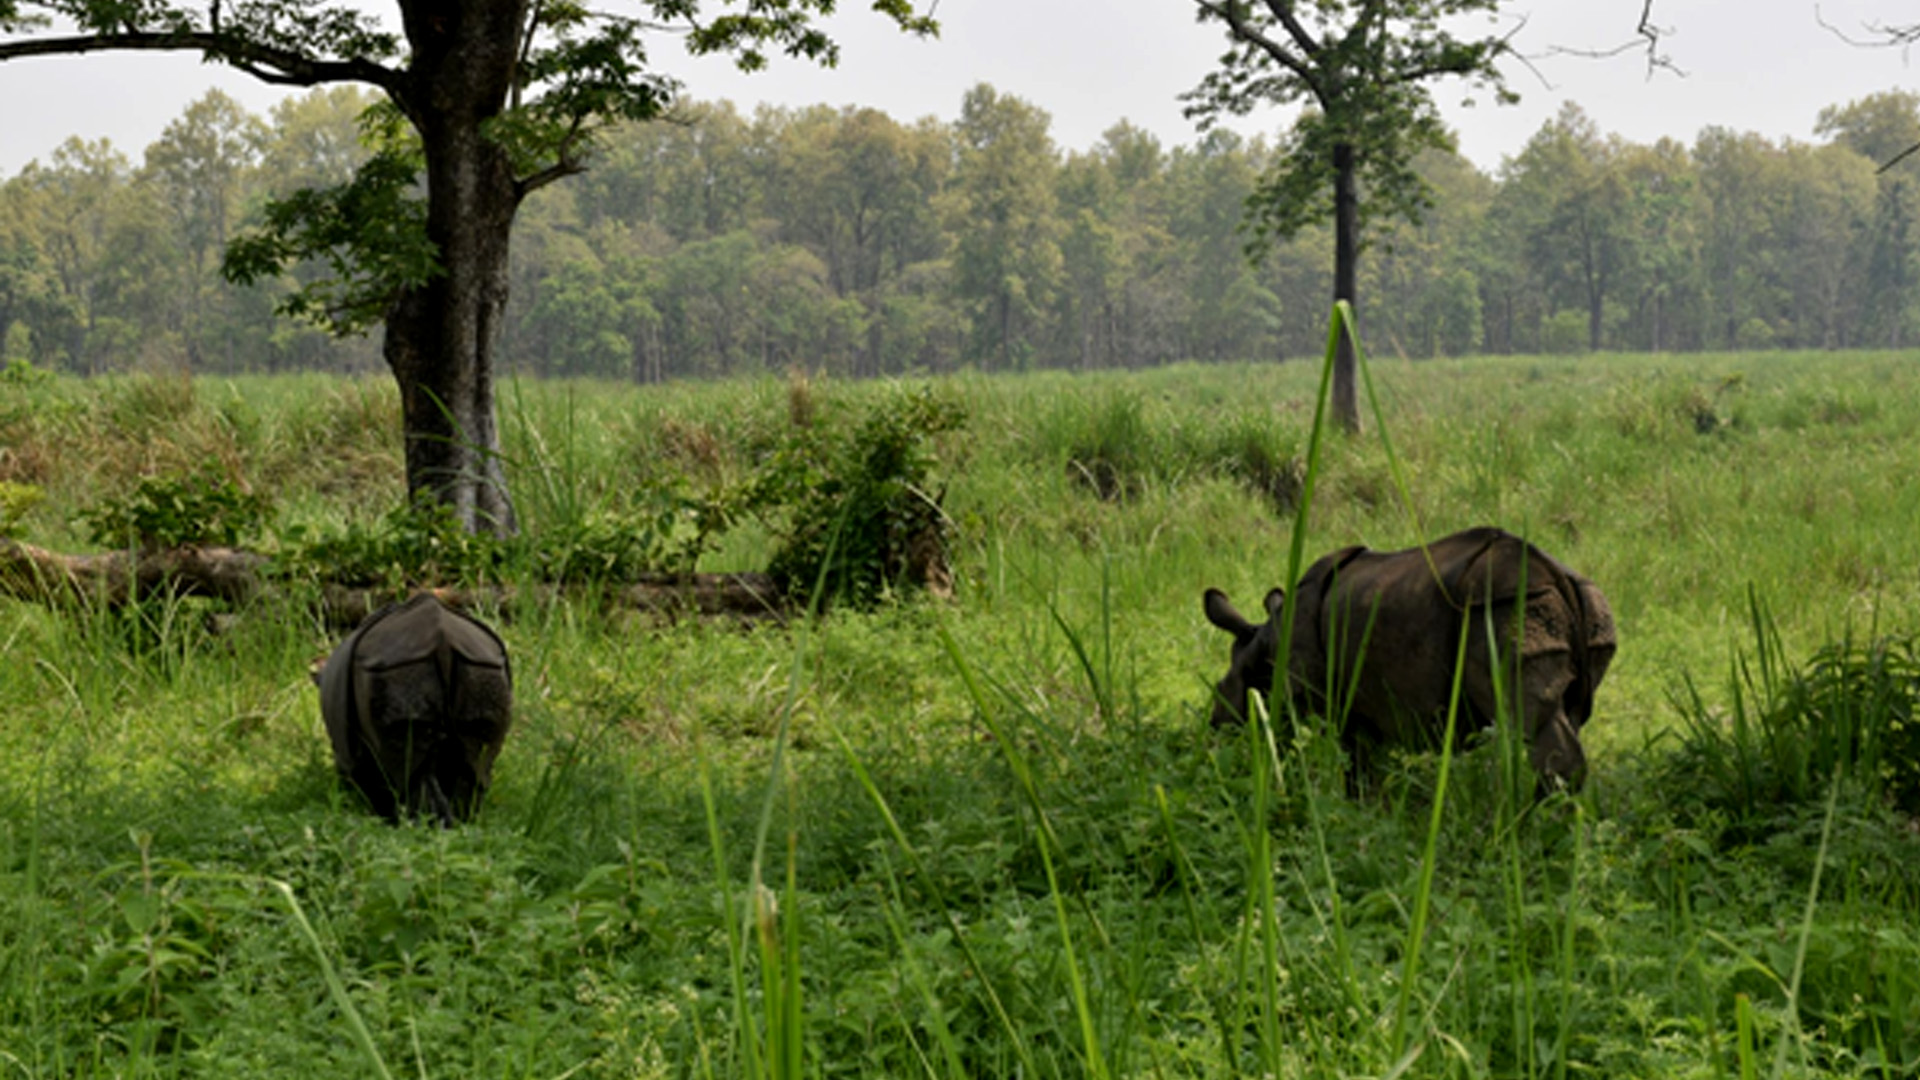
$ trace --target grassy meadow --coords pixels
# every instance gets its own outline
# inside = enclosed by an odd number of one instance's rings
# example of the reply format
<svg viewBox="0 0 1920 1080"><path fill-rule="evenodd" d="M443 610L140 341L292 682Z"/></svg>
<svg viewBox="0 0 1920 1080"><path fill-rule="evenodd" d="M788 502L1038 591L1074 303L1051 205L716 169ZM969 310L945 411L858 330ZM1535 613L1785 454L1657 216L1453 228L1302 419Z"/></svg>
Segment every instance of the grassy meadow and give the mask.
<svg viewBox="0 0 1920 1080"><path fill-rule="evenodd" d="M967 418L932 444L953 535L954 599L907 595L786 625L649 619L581 598L497 621L516 665L517 720L480 820L453 831L381 824L335 786L307 664L334 641L296 583L214 631L197 601L153 602L135 618L0 603L0 1077L1347 1077L1920 1077L1920 842L1912 813L1873 781L1910 776L1920 755L1910 707L1920 676L1908 639L1920 626L1920 363L1902 354L1771 354L1375 362L1380 417L1361 437L1326 436L1307 514L1307 557L1354 542L1387 548L1483 522L1525 533L1606 591L1621 644L1585 735L1593 772L1583 793L1540 800L1500 743L1458 758L1402 757L1379 795L1345 799L1337 747L1324 734L1209 731L1206 694L1227 663L1227 638L1201 617L1201 589L1221 586L1247 611L1285 577L1320 373L1311 365L1181 366L1131 373L950 377L927 384ZM15 371L0 383L0 479L45 494L11 497L18 538L66 552L88 548L80 514L148 477L216 466L271 502L275 537L373 520L402 498L397 399L388 380L131 378L83 382ZM773 379L709 384L513 383L502 396L510 476L527 530L555 527L670 483L715 490L754 471L756 450L803 412L820 425L852 423L906 386ZM1855 717L1871 695L1884 735L1869 766L1829 783L1779 716ZM764 568L773 531L744 518L700 559L706 571ZM1828 700L1794 679L1819 655L1867 656Z"/></svg>

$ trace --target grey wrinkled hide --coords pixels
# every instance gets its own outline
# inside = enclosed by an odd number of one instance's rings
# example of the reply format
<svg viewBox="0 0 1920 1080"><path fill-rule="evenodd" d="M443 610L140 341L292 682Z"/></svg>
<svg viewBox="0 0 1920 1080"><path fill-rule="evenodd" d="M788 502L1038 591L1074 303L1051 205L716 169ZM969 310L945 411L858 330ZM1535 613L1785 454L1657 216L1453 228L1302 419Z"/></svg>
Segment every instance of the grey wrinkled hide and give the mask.
<svg viewBox="0 0 1920 1080"><path fill-rule="evenodd" d="M1308 568L1297 585L1287 684L1300 711L1340 715L1342 743L1350 755L1349 787L1356 790L1375 768L1374 750L1384 747L1434 748L1441 740L1462 633L1468 633L1457 740L1491 725L1496 714L1495 679L1505 678L1501 691L1510 708L1517 701L1530 761L1543 787L1581 785L1587 768L1578 732L1592 715L1593 699L1616 650L1615 630L1609 605L1598 588L1524 540L1496 528L1482 527L1444 537L1422 548L1380 553L1354 546L1325 556ZM1252 624L1216 589L1204 593L1205 616L1234 637L1229 670L1216 686L1212 719L1216 727L1245 720L1250 690L1265 693L1273 684L1285 593L1277 588L1266 596L1266 621Z"/></svg>
<svg viewBox="0 0 1920 1080"><path fill-rule="evenodd" d="M493 765L510 727L512 702L511 671L504 645L490 628L425 593L373 613L334 650L314 677L319 687L322 713L339 775L365 794L375 811L392 821L403 811L410 815L429 814L444 826L469 818L490 786Z"/></svg>

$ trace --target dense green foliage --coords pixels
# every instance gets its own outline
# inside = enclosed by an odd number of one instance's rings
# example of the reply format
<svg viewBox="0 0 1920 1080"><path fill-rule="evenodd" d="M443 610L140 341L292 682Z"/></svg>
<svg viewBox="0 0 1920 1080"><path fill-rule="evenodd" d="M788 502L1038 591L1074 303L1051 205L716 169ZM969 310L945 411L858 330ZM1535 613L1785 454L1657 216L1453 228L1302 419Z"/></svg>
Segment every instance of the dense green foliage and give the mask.
<svg viewBox="0 0 1920 1080"><path fill-rule="evenodd" d="M534 194L519 216L502 361L520 373L638 379L780 372L793 363L849 376L975 368L1110 368L1318 353L1330 283L1330 233L1312 226L1252 267L1242 255L1244 208L1279 149L1217 130L1190 146L1167 147L1139 129L1117 124L1095 147L1060 149L1036 106L983 87L971 92L957 122L901 122L873 109L764 110L745 117L724 104L685 105L679 122L615 128L585 174ZM1422 225L1399 224L1378 237L1359 282L1367 337L1383 355L1898 346L1915 338L1920 155L1876 177L1873 167L1920 139L1920 98L1893 91L1824 112L1817 146L1710 128L1692 143L1629 144L1569 107L1490 177L1459 157L1431 151L1414 163L1436 194ZM355 143L364 96L338 90L286 102L266 124L216 95L192 106L136 164L110 145L76 142L0 184L0 315L5 355L72 372L182 363L198 373L373 368L375 346L270 317L271 308L318 268L251 291L218 280L217 245L260 212L261 200L312 183L339 183L367 153Z"/></svg>
<svg viewBox="0 0 1920 1080"><path fill-rule="evenodd" d="M1622 642L1586 736L1594 773L1584 795L1533 805L1497 743L1450 763L1404 758L1379 799L1347 802L1331 742L1309 732L1297 752L1207 730L1206 686L1225 668L1226 643L1199 613L1203 585L1251 599L1283 576L1291 522L1249 478L1302 453L1317 375L1303 365L1189 365L1127 374L949 378L929 387L968 418L924 443L948 484L956 599L895 602L782 627L647 621L586 602L532 608L501 624L518 676L518 718L482 819L452 833L381 825L333 784L306 665L333 642L298 594L263 598L216 638L193 600L156 605L139 635L109 619L0 601L0 1050L24 1075L261 1076L359 1074L577 1076L1330 1076L1906 1076L1920 1063L1920 853L1908 812L1817 775L1755 820L1719 798L1682 737L1712 716L1836 715L1831 702L1911 702L1910 631L1920 620L1920 492L1908 480L1920 444L1920 376L1902 355L1778 354L1381 363L1372 372L1411 502L1376 440L1337 440L1315 481L1308 550L1361 540L1381 547L1483 521L1523 530L1608 591ZM395 392L386 380L133 377L0 381L0 479L45 492L19 523L29 541L76 549L75 512L209 460L274 501L274 528L372 528L400 491ZM505 443L530 536L627 502L637 486L742 482L796 420L794 383L767 378L653 387L533 382L509 394ZM814 379L811 422L851 442L873 412L922 388ZM779 540L746 517L701 558L704 570L764 568ZM1765 639L1779 694L1754 698L1752 602L1774 611ZM1122 481L1104 498L1080 477L1096 449Z"/></svg>
<svg viewBox="0 0 1920 1080"><path fill-rule="evenodd" d="M1675 700L1683 718L1682 747L1669 764L1677 790L1689 792L1704 809L1723 814L1743 833L1761 835L1805 806L1820 801L1834 784L1859 785L1869 799L1886 801L1908 814L1920 814L1920 726L1915 713L1920 701L1920 658L1912 631L1856 639L1853 632L1823 646L1799 668L1787 655L1766 611L1756 604L1752 651L1736 654L1732 680L1733 699L1723 707L1707 706L1698 688L1690 685Z"/></svg>
<svg viewBox="0 0 1920 1080"><path fill-rule="evenodd" d="M1293 237L1310 224L1334 219L1336 188L1344 182L1350 193L1366 192L1355 207L1356 252L1370 226L1378 229L1399 218L1417 221L1429 205L1430 189L1412 165L1424 150L1453 150L1453 142L1433 101L1433 84L1451 78L1481 87L1496 103L1515 99L1496 64L1511 48L1505 36L1463 37L1459 32L1473 14L1498 12L1499 0L1395 0L1365 3L1223 0L1195 0L1201 20L1221 25L1233 47L1186 99L1189 113L1207 124L1224 115L1246 115L1258 109L1304 103L1250 207L1260 236Z"/></svg>
<svg viewBox="0 0 1920 1080"><path fill-rule="evenodd" d="M129 497L106 502L81 512L78 517L87 527L89 539L97 545L155 549L194 544L234 545L256 539L268 506L264 497L243 490L216 466L204 466L197 472L180 477L149 477L142 479Z"/></svg>
<svg viewBox="0 0 1920 1080"><path fill-rule="evenodd" d="M776 527L780 541L767 567L777 583L796 596L849 600L868 607L889 590L947 579L947 522L940 504L944 491L937 484L927 440L964 426L964 411L954 402L923 392L877 401L857 424L810 421L789 436L750 487L746 505L756 513L782 515Z"/></svg>

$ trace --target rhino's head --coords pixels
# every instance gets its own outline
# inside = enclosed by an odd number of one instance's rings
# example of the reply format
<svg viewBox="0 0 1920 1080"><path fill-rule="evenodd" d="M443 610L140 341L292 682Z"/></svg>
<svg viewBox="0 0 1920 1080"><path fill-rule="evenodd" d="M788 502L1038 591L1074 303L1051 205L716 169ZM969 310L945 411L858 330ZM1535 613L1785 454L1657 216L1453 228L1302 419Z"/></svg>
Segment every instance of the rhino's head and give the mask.
<svg viewBox="0 0 1920 1080"><path fill-rule="evenodd" d="M1538 779L1538 793L1542 795L1560 789L1578 791L1583 785L1587 770L1587 763L1577 730L1563 710L1540 719L1536 728L1526 732L1530 762Z"/></svg>
<svg viewBox="0 0 1920 1080"><path fill-rule="evenodd" d="M1284 590L1275 588L1264 598L1268 620L1256 625L1243 616L1221 590L1209 588L1204 593L1203 608L1208 621L1234 636L1227 674L1215 685L1211 721L1215 728L1244 723L1249 714L1248 691L1266 692L1273 686L1278 639L1276 627L1285 599Z"/></svg>

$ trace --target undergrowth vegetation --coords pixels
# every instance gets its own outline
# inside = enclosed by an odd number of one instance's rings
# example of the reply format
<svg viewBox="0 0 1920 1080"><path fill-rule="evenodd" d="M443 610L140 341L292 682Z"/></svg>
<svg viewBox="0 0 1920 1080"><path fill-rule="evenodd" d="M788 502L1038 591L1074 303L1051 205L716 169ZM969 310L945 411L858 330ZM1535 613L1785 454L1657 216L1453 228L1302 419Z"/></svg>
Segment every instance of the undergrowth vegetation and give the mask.
<svg viewBox="0 0 1920 1080"><path fill-rule="evenodd" d="M1900 356L1822 354L1381 364L1368 434L1311 441L1318 372L1279 365L855 385L799 379L658 387L522 383L506 395L506 454L528 536L504 554L403 511L393 390L378 380L0 380L0 521L21 540L61 550L188 538L196 521L275 555L282 585L228 621L197 600L154 597L125 616L0 602L0 1071L29 1076L1277 1076L1920 1076L1919 537L1920 372ZM1206 585L1249 599L1282 582L1301 512L1308 557L1353 542L1388 548L1481 522L1523 532L1607 591L1621 643L1585 737L1593 771L1585 792L1535 800L1524 751L1497 733L1460 758L1402 755L1375 796L1346 799L1338 742L1315 726L1209 731L1207 688L1226 666L1227 642L1200 615ZM455 831L382 825L335 785L306 665L333 642L310 605L314 579L349 568L399 589L422 574L617 580L646 568L765 569L787 558L794 579L865 600L783 625L647 620L587 590L495 620L515 658L518 716L479 820ZM892 589L863 574L937 526L950 564L951 600Z"/></svg>

